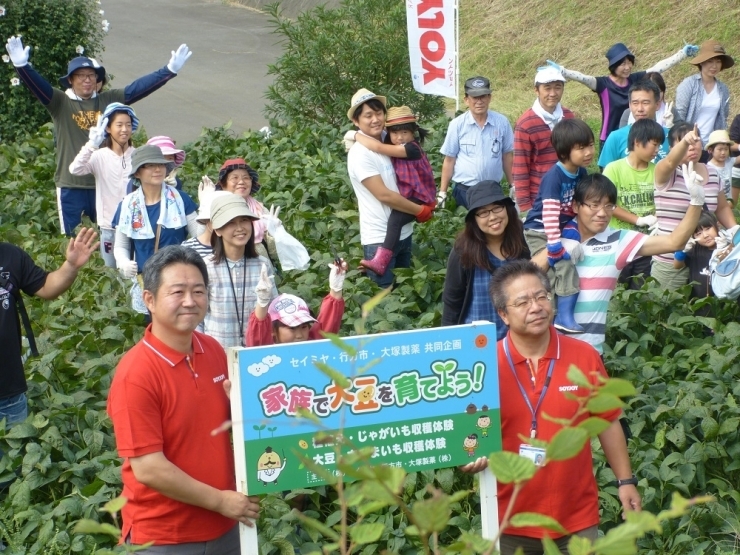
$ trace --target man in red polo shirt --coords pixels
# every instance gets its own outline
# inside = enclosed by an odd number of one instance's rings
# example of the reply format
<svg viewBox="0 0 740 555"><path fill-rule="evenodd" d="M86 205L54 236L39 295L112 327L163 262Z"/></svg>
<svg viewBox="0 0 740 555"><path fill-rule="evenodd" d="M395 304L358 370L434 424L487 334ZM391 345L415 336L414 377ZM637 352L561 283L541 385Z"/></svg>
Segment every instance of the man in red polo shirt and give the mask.
<svg viewBox="0 0 740 555"><path fill-rule="evenodd" d="M549 280L535 264L529 261L515 261L497 270L491 282L491 292L494 305L509 329L507 336L498 343L499 380L501 395L501 418L503 449L529 458L539 465L545 458L545 451L529 444L520 438L529 436L549 442L561 426L542 415L558 419L572 419L578 410L578 403L566 397L565 393L585 396L588 392L569 382L566 375L571 364L575 365L596 385L600 376L606 377L604 366L596 350L575 339L558 334L552 324L552 307ZM532 512L547 515L558 521L569 533L595 540L598 534L599 512L597 484L594 477L590 444L587 443L578 455L565 461L547 461L524 487L515 502L513 513ZM596 415L612 423L599 437L606 458L618 480L620 500L625 511L641 510L641 499L636 487L637 481L632 473L624 434L618 421L619 409ZM506 528L500 539L502 555L511 555L521 546L526 555L544 554L541 539L546 536L553 538L563 554L567 552L568 537L540 528ZM513 485L498 484L499 515L504 516L512 495ZM482 458L461 469L476 473L486 467L487 460ZM575 421L573 426L592 415L583 414Z"/></svg>
<svg viewBox="0 0 740 555"><path fill-rule="evenodd" d="M152 317L143 339L123 356L117 368L108 397L108 412L113 423L119 455L125 459L122 469L123 494L128 500L122 511L123 522L122 541L135 546L153 541L154 547L137 552L178 554L213 553L238 555L240 551L237 520L251 526L259 514L259 499L236 492L233 452L228 434L210 434L230 418L230 407L222 384L227 379L227 363L224 351L214 339L194 331L205 315L207 307L208 276L204 261L194 250L180 246L169 246L155 253L144 266L144 301Z"/></svg>

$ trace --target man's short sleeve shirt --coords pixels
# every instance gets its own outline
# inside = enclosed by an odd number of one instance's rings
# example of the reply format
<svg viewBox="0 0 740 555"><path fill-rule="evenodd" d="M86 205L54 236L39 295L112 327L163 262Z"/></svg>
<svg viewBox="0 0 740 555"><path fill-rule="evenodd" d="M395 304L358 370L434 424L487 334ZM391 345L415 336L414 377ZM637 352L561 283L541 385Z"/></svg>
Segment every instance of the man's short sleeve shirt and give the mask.
<svg viewBox="0 0 740 555"><path fill-rule="evenodd" d="M512 371L504 351L504 340L498 341L499 383L501 398L501 418L503 449L517 454L523 442L520 436L530 437L532 415L517 384L517 378L525 390L532 407L536 406L544 386L549 364L554 359L555 363L548 389L537 414L537 438L548 441L563 427L541 415L547 414L551 418L572 419L578 410L578 401L568 399L566 395L585 396L589 391L573 384L566 378L570 365L575 365L595 384L607 374L597 352L568 337L559 334L551 326L549 348L540 360L533 383L528 361L518 352L508 336L509 348L516 375ZM586 443L580 453L573 458L563 461L554 461L541 468L522 490L514 505L514 514L521 512L533 512L553 517L571 534L599 523L598 489L594 477L590 444ZM506 533L536 538L560 536L540 528L528 527L524 528L508 528ZM510 501L513 489L511 484L498 484L499 517L503 516ZM595 415L609 421L616 420L622 411L617 410ZM584 414L575 419L575 425L592 414Z"/></svg>
<svg viewBox="0 0 740 555"><path fill-rule="evenodd" d="M28 295L33 295L44 286L48 274L34 263L30 256L17 246L7 243L0 243L0 337L2 337L3 355L0 359L0 399L14 396L25 392L27 388L22 361L21 329L19 317L16 306L16 298L22 291Z"/></svg>
<svg viewBox="0 0 740 555"><path fill-rule="evenodd" d="M230 418L230 407L222 383L228 377L226 355L216 340L197 332L193 332L193 355L186 355L170 348L153 335L150 325L141 341L123 356L116 370L110 390L107 409L114 426L118 454L125 459L122 467L123 495L129 500L122 510L123 522L123 537L129 537L133 545L153 541L157 545L210 541L221 536L235 525L234 521L214 512L174 500L139 482L134 475L129 459L160 452L172 463L194 479L220 490L235 490L234 458L229 433L210 434Z"/></svg>

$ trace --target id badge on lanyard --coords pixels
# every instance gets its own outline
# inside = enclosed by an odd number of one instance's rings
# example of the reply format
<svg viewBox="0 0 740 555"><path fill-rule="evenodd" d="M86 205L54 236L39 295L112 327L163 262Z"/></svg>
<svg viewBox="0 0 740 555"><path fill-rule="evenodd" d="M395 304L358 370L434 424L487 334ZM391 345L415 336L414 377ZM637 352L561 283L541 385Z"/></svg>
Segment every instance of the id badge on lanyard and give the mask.
<svg viewBox="0 0 740 555"><path fill-rule="evenodd" d="M504 340L503 346L509 367L519 388L521 394L530 412L531 416L530 437L536 439L537 427L537 413L548 390L555 363L555 359L551 359L546 376L544 385L536 405L533 407L525 390L516 373L515 368L510 352L508 341L508 336ZM544 450L527 444L520 445L520 455L531 459L536 464L540 464L544 459Z"/></svg>

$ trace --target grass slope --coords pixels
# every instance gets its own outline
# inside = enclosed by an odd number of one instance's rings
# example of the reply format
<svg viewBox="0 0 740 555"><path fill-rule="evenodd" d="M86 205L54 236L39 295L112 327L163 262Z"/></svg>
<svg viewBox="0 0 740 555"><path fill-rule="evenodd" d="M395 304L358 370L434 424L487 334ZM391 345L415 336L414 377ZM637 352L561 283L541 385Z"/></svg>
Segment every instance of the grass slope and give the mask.
<svg viewBox="0 0 740 555"><path fill-rule="evenodd" d="M605 52L614 42L624 42L636 55L636 70L642 70L675 52L687 42L697 45L707 39L718 39L738 62L736 66L722 73L720 77L731 89L730 121L740 109L740 28L740 2L721 0L652 0L623 0L619 2L603 2L595 0L564 0L545 2L541 0L462 0L460 11L461 82L473 75L480 74L490 77L494 86L492 108L505 114L513 122L533 103L533 81L536 68L550 58L570 69L596 76L606 75L608 71ZM597 96L580 83L568 83L562 102L591 123L597 123L601 116ZM676 88L683 78L697 71L687 61L665 72L668 100L674 99Z"/></svg>

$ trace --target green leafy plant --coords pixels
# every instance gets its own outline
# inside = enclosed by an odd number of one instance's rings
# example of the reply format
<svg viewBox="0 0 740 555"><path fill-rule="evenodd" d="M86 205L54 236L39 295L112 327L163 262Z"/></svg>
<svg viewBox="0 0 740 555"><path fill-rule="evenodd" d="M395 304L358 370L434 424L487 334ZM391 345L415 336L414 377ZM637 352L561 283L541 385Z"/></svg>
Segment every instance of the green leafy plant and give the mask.
<svg viewBox="0 0 740 555"><path fill-rule="evenodd" d="M269 66L268 74L274 76L274 83L268 88L266 114L285 123L294 122L301 124L325 123L346 129L351 125L346 116L352 95L360 88L368 88L377 94L387 96L389 106L409 105L424 121L431 121L443 113L442 98L416 93L411 84L405 12L405 4L392 0L343 0L335 10L321 6L301 14L294 20L282 17L278 3L266 7L276 34L283 42L284 52L277 62Z"/></svg>
<svg viewBox="0 0 740 555"><path fill-rule="evenodd" d="M31 47L30 62L38 72L48 80L54 87L58 87L57 79L67 73L67 64L73 58L83 54L92 57L98 56L103 50L103 32L99 4L93 0L4 0L3 5L4 13L0 19L0 39L4 43L10 36L21 35L24 45ZM11 62L0 65L0 137L5 141L15 140L35 131L50 119L48 112L22 84L16 84L17 75Z"/></svg>

